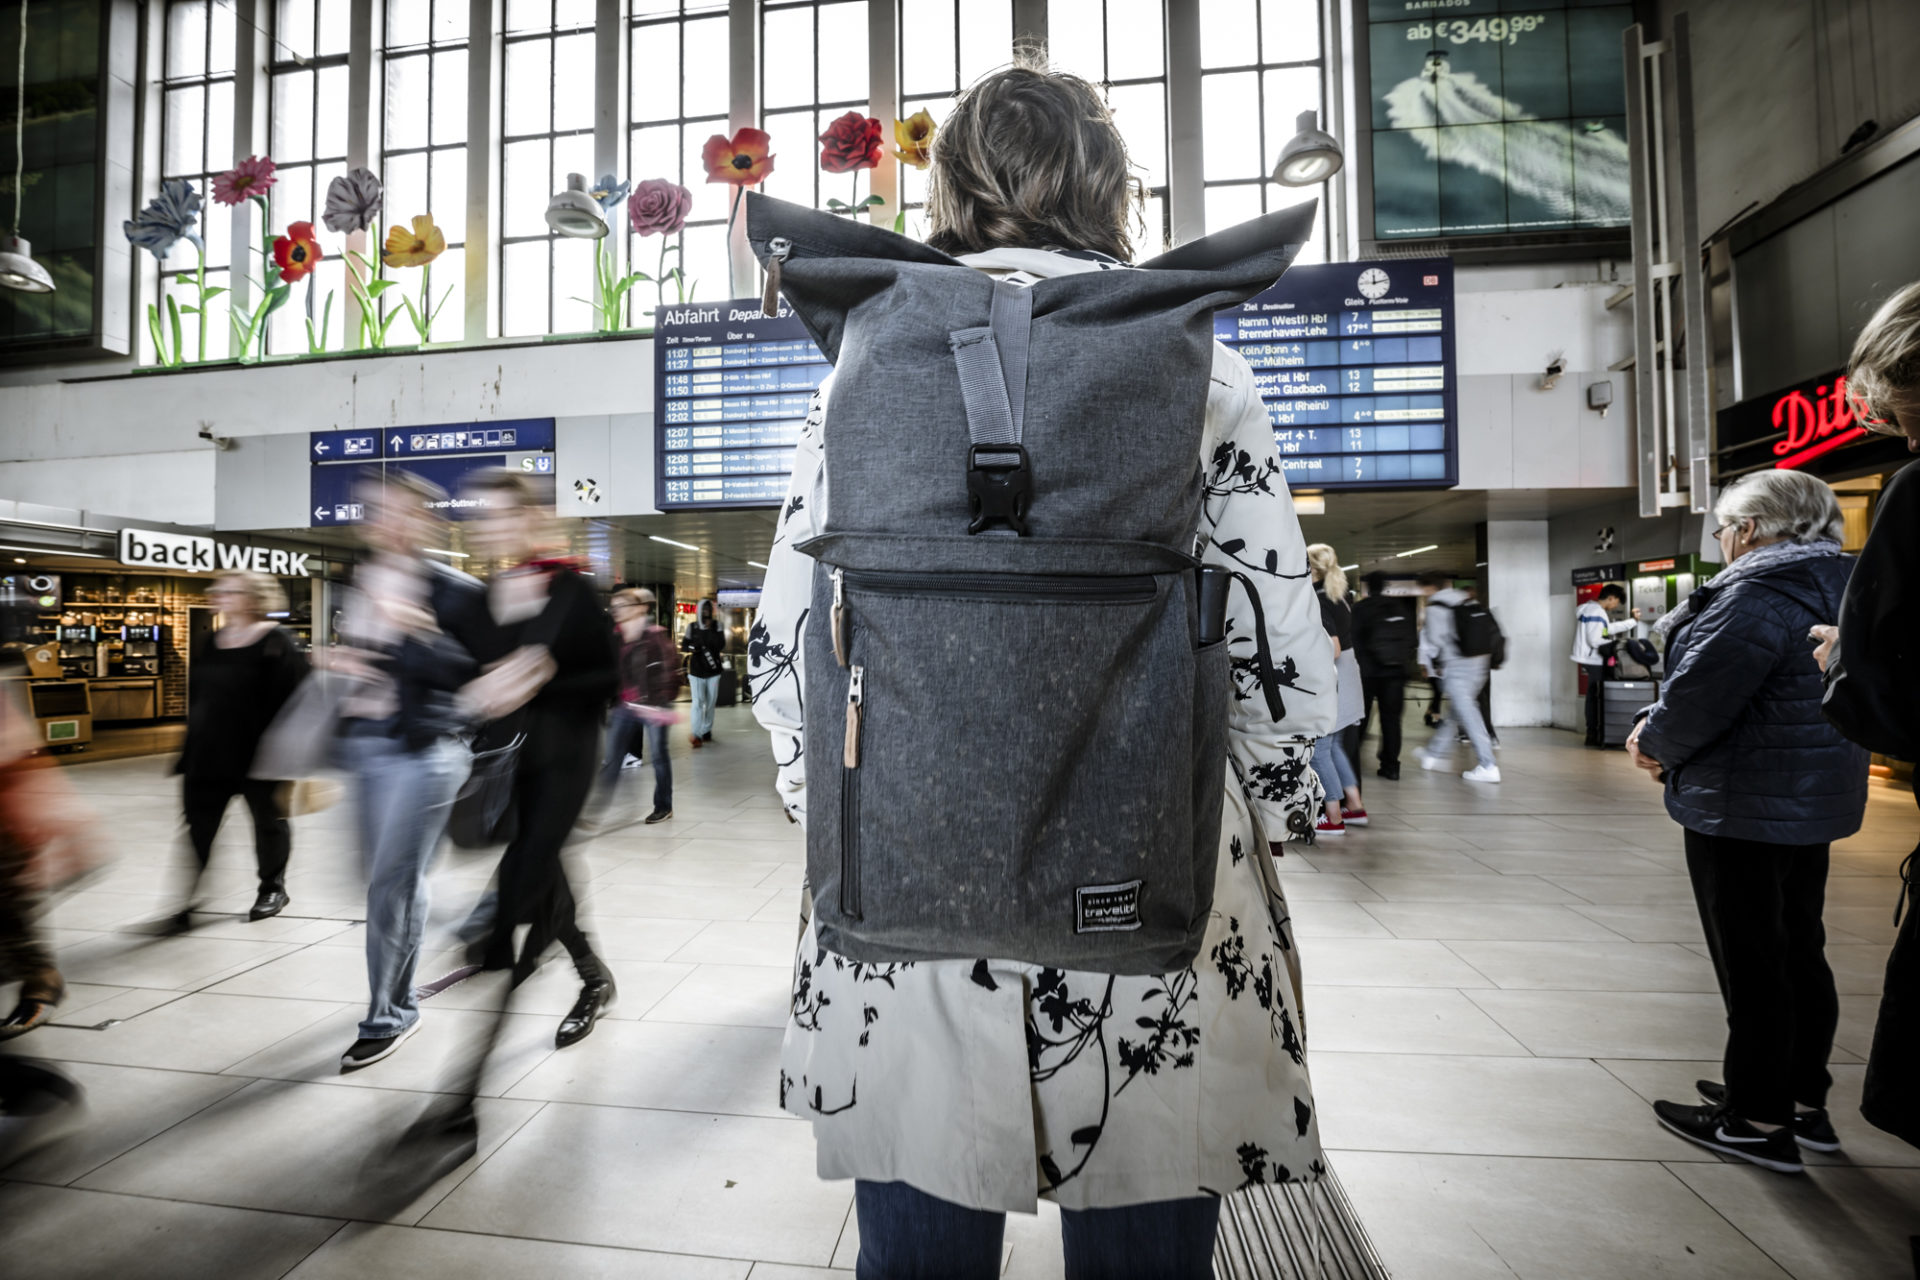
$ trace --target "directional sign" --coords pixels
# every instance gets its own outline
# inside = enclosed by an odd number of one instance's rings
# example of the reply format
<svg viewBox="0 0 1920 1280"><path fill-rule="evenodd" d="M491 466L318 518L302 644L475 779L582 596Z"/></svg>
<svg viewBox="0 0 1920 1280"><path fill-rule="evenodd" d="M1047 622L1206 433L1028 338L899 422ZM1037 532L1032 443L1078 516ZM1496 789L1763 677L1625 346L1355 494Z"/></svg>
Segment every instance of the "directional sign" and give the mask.
<svg viewBox="0 0 1920 1280"><path fill-rule="evenodd" d="M382 438L387 458L510 451L540 451L554 449L555 429L553 419L525 419L475 423L385 429Z"/></svg>
<svg viewBox="0 0 1920 1280"><path fill-rule="evenodd" d="M317 464L342 461L363 462L383 457L381 434L370 431L327 431L310 433L310 461Z"/></svg>

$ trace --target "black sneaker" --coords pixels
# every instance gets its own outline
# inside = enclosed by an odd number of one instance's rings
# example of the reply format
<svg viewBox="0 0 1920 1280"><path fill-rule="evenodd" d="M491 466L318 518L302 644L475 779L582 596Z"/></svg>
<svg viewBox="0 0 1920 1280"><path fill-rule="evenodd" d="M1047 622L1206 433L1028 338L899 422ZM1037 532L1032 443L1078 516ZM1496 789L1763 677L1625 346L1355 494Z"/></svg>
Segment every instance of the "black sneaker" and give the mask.
<svg viewBox="0 0 1920 1280"><path fill-rule="evenodd" d="M256 922L277 915L290 903L290 898L282 888L263 888L259 893L249 913L249 920Z"/></svg>
<svg viewBox="0 0 1920 1280"><path fill-rule="evenodd" d="M420 1024L418 1020L394 1036L358 1039L341 1058L341 1070L343 1074L366 1067L391 1055L409 1038L418 1031Z"/></svg>
<svg viewBox="0 0 1920 1280"><path fill-rule="evenodd" d="M1828 1110L1821 1109L1812 1111L1797 1111L1789 1127L1800 1147L1822 1153L1830 1153L1840 1151L1841 1143L1831 1124ZM1696 1088L1703 1100L1716 1106L1725 1105L1726 1089L1723 1083L1705 1080L1696 1081Z"/></svg>
<svg viewBox="0 0 1920 1280"><path fill-rule="evenodd" d="M1400 764L1396 762L1391 764L1382 764L1377 771L1377 776L1387 780L1400 780Z"/></svg>
<svg viewBox="0 0 1920 1280"><path fill-rule="evenodd" d="M1668 1101L1656 1101L1653 1106L1659 1122L1670 1131L1705 1148L1782 1173L1802 1173L1804 1169L1793 1134L1785 1127L1764 1134L1723 1106L1694 1107Z"/></svg>
<svg viewBox="0 0 1920 1280"><path fill-rule="evenodd" d="M646 824L651 825L671 818L674 814L670 808L655 808L644 820Z"/></svg>

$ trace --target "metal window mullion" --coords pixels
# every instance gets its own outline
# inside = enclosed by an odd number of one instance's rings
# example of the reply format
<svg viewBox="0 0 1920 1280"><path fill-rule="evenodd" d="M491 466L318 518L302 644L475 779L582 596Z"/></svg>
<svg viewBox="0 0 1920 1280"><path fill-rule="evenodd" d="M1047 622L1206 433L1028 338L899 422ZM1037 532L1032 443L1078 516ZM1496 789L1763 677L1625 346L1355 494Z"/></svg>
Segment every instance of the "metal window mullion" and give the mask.
<svg viewBox="0 0 1920 1280"><path fill-rule="evenodd" d="M502 78L499 67L503 45L499 30L501 0L469 0L467 55L468 111L466 135L469 158L467 173L467 243L486 245L493 233L493 210L504 149L494 141L502 131L501 93L495 91ZM494 314L505 260L502 255L484 252L464 255L465 275L463 337L471 343L485 340Z"/></svg>

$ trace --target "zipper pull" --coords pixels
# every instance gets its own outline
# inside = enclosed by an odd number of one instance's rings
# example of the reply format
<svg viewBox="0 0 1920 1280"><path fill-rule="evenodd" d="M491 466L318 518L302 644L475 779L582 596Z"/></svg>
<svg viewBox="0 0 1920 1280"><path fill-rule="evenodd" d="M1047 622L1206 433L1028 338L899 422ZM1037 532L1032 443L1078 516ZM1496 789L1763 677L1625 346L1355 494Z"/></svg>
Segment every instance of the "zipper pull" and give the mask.
<svg viewBox="0 0 1920 1280"><path fill-rule="evenodd" d="M859 750L862 708L864 695L864 666L856 665L851 668L846 711L846 726L843 759L844 766L849 769L857 768L859 764Z"/></svg>
<svg viewBox="0 0 1920 1280"><path fill-rule="evenodd" d="M833 588L833 599L831 611L831 633L834 655L839 666L844 668L849 664L844 634L845 618L844 583L844 571L836 566L831 573Z"/></svg>
<svg viewBox="0 0 1920 1280"><path fill-rule="evenodd" d="M782 264L792 251L792 242L786 237L776 237L769 240L765 282L761 303L762 314L770 318L777 315L782 278Z"/></svg>

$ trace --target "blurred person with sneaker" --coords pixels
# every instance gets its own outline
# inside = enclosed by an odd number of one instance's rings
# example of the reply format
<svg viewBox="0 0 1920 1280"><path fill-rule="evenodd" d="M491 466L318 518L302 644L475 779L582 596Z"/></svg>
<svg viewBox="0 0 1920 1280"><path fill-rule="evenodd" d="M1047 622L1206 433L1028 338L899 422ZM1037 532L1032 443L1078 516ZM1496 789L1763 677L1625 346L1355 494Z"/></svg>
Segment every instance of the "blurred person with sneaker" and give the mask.
<svg viewBox="0 0 1920 1280"><path fill-rule="evenodd" d="M645 734L646 748L652 755L655 784L652 809L644 822L653 825L673 817L673 781L669 749L671 728L680 718L674 707L683 674L677 650L670 632L656 621L657 599L649 588L622 592L621 632L623 639L619 669L622 709L630 719L629 744L635 735ZM609 778L616 766L607 765Z"/></svg>
<svg viewBox="0 0 1920 1280"><path fill-rule="evenodd" d="M1316 836L1343 836L1348 826L1364 826L1368 824L1357 775L1341 739L1343 730L1365 718L1362 677L1355 653L1353 612L1346 600L1347 580L1334 549L1326 544L1312 544L1307 550L1322 622L1334 649L1338 710L1333 730L1316 740L1311 764L1323 785L1325 796L1324 812L1316 827Z"/></svg>
<svg viewBox="0 0 1920 1280"><path fill-rule="evenodd" d="M1363 696L1362 731L1378 705L1380 740L1377 775L1390 781L1399 779L1406 686L1415 664L1419 637L1416 605L1412 599L1387 594L1387 575L1377 570L1365 575L1367 594L1352 607L1354 648L1361 675Z"/></svg>
<svg viewBox="0 0 1920 1280"><path fill-rule="evenodd" d="M1837 498L1824 482L1796 470L1766 470L1744 477L1723 492L1715 508L1725 568L1659 621L1669 674L1625 745L1635 764L1663 783L1668 814L1683 827L1688 873L1728 1017L1723 1082L1701 1081L1698 1090L1706 1105L1662 1100L1653 1105L1659 1124L1699 1146L1779 1172L1801 1172L1800 1148L1833 1152L1840 1144L1825 1113L1831 1080L1827 1064L1839 1017L1837 989L1824 952L1823 909L1831 843L1861 829L1867 797L1867 755L1821 716L1823 682L1808 631L1837 619L1854 561L1841 550L1842 517Z"/></svg>
<svg viewBox="0 0 1920 1280"><path fill-rule="evenodd" d="M1436 685L1444 697L1432 738L1426 747L1413 753L1424 770L1448 769L1456 742L1463 734L1474 750L1475 765L1460 776L1470 782L1499 783L1502 777L1494 756L1494 742L1480 708L1480 694L1489 677L1492 663L1491 651L1467 652L1482 649L1462 626L1486 612L1467 592L1453 586L1448 574L1429 570L1418 577L1419 587L1427 602L1421 645Z"/></svg>
<svg viewBox="0 0 1920 1280"><path fill-rule="evenodd" d="M695 622L689 626L680 646L687 654L686 675L692 698L691 731L692 745L697 749L712 741L713 718L722 674L725 667L726 630L719 618L715 600L709 597L700 600Z"/></svg>

